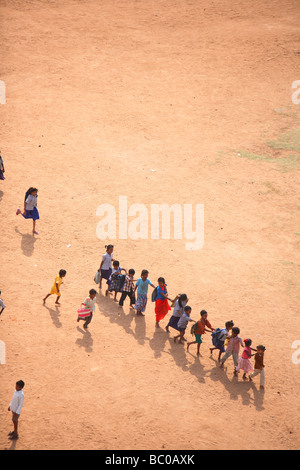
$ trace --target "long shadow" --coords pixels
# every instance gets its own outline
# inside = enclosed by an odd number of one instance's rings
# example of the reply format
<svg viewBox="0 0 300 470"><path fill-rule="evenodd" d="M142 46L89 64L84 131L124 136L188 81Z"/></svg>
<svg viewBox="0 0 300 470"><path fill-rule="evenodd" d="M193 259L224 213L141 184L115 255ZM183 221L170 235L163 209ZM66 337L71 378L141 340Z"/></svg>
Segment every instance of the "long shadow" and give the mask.
<svg viewBox="0 0 300 470"><path fill-rule="evenodd" d="M104 295L100 291L96 298L96 301L102 314L110 319L110 321L122 327L126 333L133 335L138 342L143 345L147 342L154 353L154 358L159 358L164 354L168 354L172 357L176 364L182 371L190 373L195 376L200 384L205 384L205 378L209 378L215 382L219 381L227 391L231 400L236 401L241 398L243 405L248 406L253 404L259 412L263 409L264 393L257 389L254 382L244 381L234 376L230 376L231 368L233 373L233 364L229 362L231 357L225 365L224 370L220 369L218 362L212 355L210 358L216 365L210 369L205 371L205 367L201 362L202 355L197 356L190 347L189 353L186 350L186 341L184 344L174 343L173 336L177 334L176 330L172 331L171 329L168 335L163 327L155 328L152 338L146 337L146 332L145 317L136 316L134 309L127 314L123 309L109 297ZM187 357L194 357L194 361L191 365ZM167 342L170 347L166 350ZM155 321L153 312L153 322ZM129 306L125 305L126 310ZM132 327L134 322L135 328ZM148 308L152 306L148 304Z"/></svg>
<svg viewBox="0 0 300 470"><path fill-rule="evenodd" d="M25 234L21 233L17 227L15 227L15 232L21 236L22 237L21 244L21 248L25 256L30 257L33 255L34 249L34 245L37 240L37 238L35 238L33 234Z"/></svg>
<svg viewBox="0 0 300 470"><path fill-rule="evenodd" d="M76 344L80 347L85 349L86 351L91 353L93 350L93 339L91 333L86 329L77 326L77 330L81 333L82 333L82 337L77 339L76 342Z"/></svg>
<svg viewBox="0 0 300 470"><path fill-rule="evenodd" d="M113 300L110 296L105 296L100 290L96 297L96 302L100 309L102 314L109 319L111 323L115 323L123 328L127 334L131 334L142 346L145 342L150 340L150 338L146 337L146 330L145 317L141 316L137 316L134 309L130 309L129 313L125 313L125 309L129 308L129 304L125 303L124 307L120 307L118 303Z"/></svg>
<svg viewBox="0 0 300 470"><path fill-rule="evenodd" d="M53 308L49 307L45 304L43 304L43 307L47 309L53 323L57 328L61 328L62 326L62 324L59 317L60 317L60 314L59 307L57 306L55 311Z"/></svg>
<svg viewBox="0 0 300 470"><path fill-rule="evenodd" d="M229 395L230 399L235 401L239 399L239 396L242 400L242 404L246 406L253 404L259 412L260 411L264 410L263 401L264 403L264 392L257 389L254 382L246 381L241 380L241 373L237 377L233 375L233 362L231 363L229 362L227 366L225 362L224 369L221 369L219 364L211 355L211 360L215 362L215 368L210 370L210 379L216 382L219 381L224 387L227 391ZM252 399L250 392L254 395ZM230 361L231 358L227 359Z"/></svg>

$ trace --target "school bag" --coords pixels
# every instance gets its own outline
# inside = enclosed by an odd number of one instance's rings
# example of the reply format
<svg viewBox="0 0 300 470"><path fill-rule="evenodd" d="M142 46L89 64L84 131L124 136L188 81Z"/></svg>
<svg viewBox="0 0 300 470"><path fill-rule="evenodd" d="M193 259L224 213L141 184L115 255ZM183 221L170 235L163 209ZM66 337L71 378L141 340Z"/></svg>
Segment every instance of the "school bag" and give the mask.
<svg viewBox="0 0 300 470"><path fill-rule="evenodd" d="M215 346L217 346L222 332L222 329L218 328L216 330L212 332L211 337L212 335L212 344Z"/></svg>
<svg viewBox="0 0 300 470"><path fill-rule="evenodd" d="M156 287L153 291L151 297L152 302L155 302L156 301L158 296L157 291L158 287Z"/></svg>
<svg viewBox="0 0 300 470"><path fill-rule="evenodd" d="M98 284L100 283L101 275L99 271L97 271L94 277L94 281L97 285Z"/></svg>
<svg viewBox="0 0 300 470"><path fill-rule="evenodd" d="M196 329L197 331L198 322L196 322L196 323L192 325L190 332L192 335L195 335Z"/></svg>

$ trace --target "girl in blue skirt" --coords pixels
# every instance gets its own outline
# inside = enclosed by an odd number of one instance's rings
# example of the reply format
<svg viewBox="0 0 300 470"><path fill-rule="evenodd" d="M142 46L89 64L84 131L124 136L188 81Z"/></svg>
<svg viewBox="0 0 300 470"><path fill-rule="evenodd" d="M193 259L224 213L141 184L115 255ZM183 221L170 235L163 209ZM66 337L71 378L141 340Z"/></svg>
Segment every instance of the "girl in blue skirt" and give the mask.
<svg viewBox="0 0 300 470"><path fill-rule="evenodd" d="M26 219L32 219L33 221L33 234L39 234L36 230L36 222L39 218L39 213L37 207L37 200L38 194L37 196L38 189L33 187L30 187L26 193L25 195L24 202L24 210L23 214L19 208L18 207L16 214L17 215L22 214L22 216Z"/></svg>

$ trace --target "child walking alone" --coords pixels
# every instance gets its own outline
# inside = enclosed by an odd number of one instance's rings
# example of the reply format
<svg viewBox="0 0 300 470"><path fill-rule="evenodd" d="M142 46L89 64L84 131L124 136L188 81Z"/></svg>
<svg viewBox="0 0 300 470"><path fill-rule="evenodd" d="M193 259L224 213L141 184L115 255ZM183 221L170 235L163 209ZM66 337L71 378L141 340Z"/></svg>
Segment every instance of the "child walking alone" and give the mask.
<svg viewBox="0 0 300 470"><path fill-rule="evenodd" d="M92 319L93 315L95 311L95 300L97 293L95 289L91 289L89 292L89 296L86 298L82 304L82 308L77 311L78 315L77 322L81 320L85 321L85 322L83 326L86 330Z"/></svg>
<svg viewBox="0 0 300 470"><path fill-rule="evenodd" d="M24 397L23 389L25 385L25 383L21 380L17 382L16 381L15 391L13 395L13 397L9 405L8 410L12 412L12 423L13 421L14 430L13 431L9 433L9 439L13 440L17 440L19 438L18 429L18 424L21 411L22 407L23 407Z"/></svg>
<svg viewBox="0 0 300 470"><path fill-rule="evenodd" d="M25 195L24 202L24 210L23 214L19 208L18 208L16 212L16 215L22 214L22 216L26 219L32 219L33 221L33 231L32 233L37 235L38 233L36 230L36 220L40 219L37 207L38 188L30 187L27 191Z"/></svg>
<svg viewBox="0 0 300 470"><path fill-rule="evenodd" d="M57 296L55 303L56 306L60 306L60 302L59 301L61 296L60 287L62 283L63 285L63 279L66 275L66 270L62 269L61 269L56 277L53 285L49 294L47 294L43 301L44 306L46 302L46 299L50 296L54 294L58 295Z"/></svg>

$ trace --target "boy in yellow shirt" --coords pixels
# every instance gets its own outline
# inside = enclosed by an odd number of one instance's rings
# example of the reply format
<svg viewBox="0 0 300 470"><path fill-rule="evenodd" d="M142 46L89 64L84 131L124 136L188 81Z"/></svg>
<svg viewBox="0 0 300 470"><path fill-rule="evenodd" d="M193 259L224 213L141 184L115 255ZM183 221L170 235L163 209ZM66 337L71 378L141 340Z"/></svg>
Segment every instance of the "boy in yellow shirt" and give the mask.
<svg viewBox="0 0 300 470"><path fill-rule="evenodd" d="M53 285L49 294L48 293L44 299L43 298L43 303L45 306L46 300L50 295L56 294L57 295L57 299L56 300L55 305L59 306L60 304L59 302L61 294L60 291L60 287L63 282L63 279L66 275L66 271L62 269L61 269L56 277Z"/></svg>

